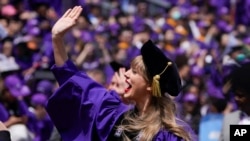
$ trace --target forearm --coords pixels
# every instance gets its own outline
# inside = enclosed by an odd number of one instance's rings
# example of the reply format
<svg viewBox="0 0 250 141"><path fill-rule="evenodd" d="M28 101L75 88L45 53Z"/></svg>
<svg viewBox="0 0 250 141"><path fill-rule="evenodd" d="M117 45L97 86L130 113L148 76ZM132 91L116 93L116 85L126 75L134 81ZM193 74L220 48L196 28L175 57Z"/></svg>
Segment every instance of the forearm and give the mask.
<svg viewBox="0 0 250 141"><path fill-rule="evenodd" d="M83 50L77 58L76 57L76 62L77 66L79 66L83 63L87 56L87 53L84 51Z"/></svg>
<svg viewBox="0 0 250 141"><path fill-rule="evenodd" d="M19 123L23 123L24 125L27 121L27 117L24 116L20 117L13 117L15 116L11 117L5 122L4 121L4 125L8 128L13 125Z"/></svg>
<svg viewBox="0 0 250 141"><path fill-rule="evenodd" d="M7 128L8 128L14 124L15 123L10 120L8 120L3 123Z"/></svg>
<svg viewBox="0 0 250 141"><path fill-rule="evenodd" d="M54 52L54 56L55 62L57 66L62 66L68 58L67 53L65 47L64 49L63 37L60 37L52 35L53 48Z"/></svg>
<svg viewBox="0 0 250 141"><path fill-rule="evenodd" d="M110 62L111 62L111 58L109 53L107 49L104 49L102 50L103 54L104 63L107 64Z"/></svg>

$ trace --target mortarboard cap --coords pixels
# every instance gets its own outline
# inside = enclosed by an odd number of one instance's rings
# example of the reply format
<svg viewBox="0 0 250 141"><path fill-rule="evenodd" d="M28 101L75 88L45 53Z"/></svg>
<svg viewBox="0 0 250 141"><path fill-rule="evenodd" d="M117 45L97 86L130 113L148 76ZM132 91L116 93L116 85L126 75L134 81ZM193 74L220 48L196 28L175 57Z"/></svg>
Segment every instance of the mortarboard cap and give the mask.
<svg viewBox="0 0 250 141"><path fill-rule="evenodd" d="M183 99L184 102L191 102L195 103L198 102L198 98L195 94L191 93L186 93Z"/></svg>
<svg viewBox="0 0 250 141"><path fill-rule="evenodd" d="M221 15L225 15L229 13L229 9L227 7L223 6L224 7L219 8L217 14L221 16Z"/></svg>
<svg viewBox="0 0 250 141"><path fill-rule="evenodd" d="M166 92L171 95L176 97L179 93L181 89L181 80L175 63L164 54L151 40L149 40L142 46L141 51L141 53L149 78L153 80L152 84L153 94L155 96L161 96L161 93L165 93Z"/></svg>
<svg viewBox="0 0 250 141"><path fill-rule="evenodd" d="M22 96L26 96L30 94L31 93L30 88L26 85L23 84L21 80L18 76L13 74L13 75L6 76L6 78L4 80L4 84L6 88L10 91L11 95L15 97Z"/></svg>
<svg viewBox="0 0 250 141"><path fill-rule="evenodd" d="M191 14L194 13L198 13L199 9L197 6L193 6L188 9L190 11L187 13Z"/></svg>
<svg viewBox="0 0 250 141"><path fill-rule="evenodd" d="M127 69L123 64L119 63L116 61L112 61L111 60L110 65L114 72L118 72L120 68L126 68Z"/></svg>
<svg viewBox="0 0 250 141"><path fill-rule="evenodd" d="M204 73L204 69L196 65L195 65L191 67L191 71L190 72L192 76L201 77L202 77L202 76Z"/></svg>
<svg viewBox="0 0 250 141"><path fill-rule="evenodd" d="M41 93L37 93L33 95L32 95L31 99L31 103L33 106L40 105L45 106L47 101L47 96L45 94Z"/></svg>
<svg viewBox="0 0 250 141"><path fill-rule="evenodd" d="M43 79L45 80L41 80L37 83L36 90L38 92L43 93L47 95L48 95L52 94L54 87L53 83L49 80Z"/></svg>

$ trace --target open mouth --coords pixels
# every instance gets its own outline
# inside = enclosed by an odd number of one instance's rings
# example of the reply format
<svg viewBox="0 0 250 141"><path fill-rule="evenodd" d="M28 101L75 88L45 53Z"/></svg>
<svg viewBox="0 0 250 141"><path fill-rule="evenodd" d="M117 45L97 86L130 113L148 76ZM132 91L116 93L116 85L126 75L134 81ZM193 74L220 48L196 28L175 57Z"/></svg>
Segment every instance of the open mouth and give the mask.
<svg viewBox="0 0 250 141"><path fill-rule="evenodd" d="M126 93L132 88L132 86L126 79L127 87L125 90L125 94Z"/></svg>

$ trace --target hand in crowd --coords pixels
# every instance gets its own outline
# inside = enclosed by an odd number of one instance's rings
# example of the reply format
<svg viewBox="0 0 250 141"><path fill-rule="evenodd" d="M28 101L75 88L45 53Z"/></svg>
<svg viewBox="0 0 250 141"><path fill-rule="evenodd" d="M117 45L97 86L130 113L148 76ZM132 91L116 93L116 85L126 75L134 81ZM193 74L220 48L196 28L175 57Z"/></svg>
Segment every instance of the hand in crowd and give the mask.
<svg viewBox="0 0 250 141"><path fill-rule="evenodd" d="M7 130L9 130L7 128L1 120L0 122L0 131Z"/></svg>
<svg viewBox="0 0 250 141"><path fill-rule="evenodd" d="M27 117L24 116L20 117L15 116L11 116L4 124L5 124L5 126L9 127L15 124L22 123L24 123L24 125L27 121Z"/></svg>

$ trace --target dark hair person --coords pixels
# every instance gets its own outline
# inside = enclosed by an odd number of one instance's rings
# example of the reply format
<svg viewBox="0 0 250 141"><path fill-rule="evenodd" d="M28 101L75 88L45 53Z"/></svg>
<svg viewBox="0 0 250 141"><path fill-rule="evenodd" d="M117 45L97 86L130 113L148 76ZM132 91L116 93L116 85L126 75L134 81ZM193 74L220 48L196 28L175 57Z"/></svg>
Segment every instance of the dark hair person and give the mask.
<svg viewBox="0 0 250 141"><path fill-rule="evenodd" d="M177 96L181 89L181 81L175 63L168 58L155 46L151 40L144 43L141 49L141 55L135 58L131 63L131 68L124 73L126 80L124 83L123 93L118 93L114 91L106 89L103 85L99 84L93 80L84 72L78 70L72 61L70 61L63 45L63 38L66 32L77 23L77 19L82 11L81 6L76 6L72 9L68 9L60 19L55 24L52 29L52 35L54 54L56 64L51 68L60 87L50 98L47 105L47 110L59 133L64 141L99 141L128 140L149 141L153 140L176 141L186 140L185 141L195 140L191 137L193 132L187 125L175 116L175 104L169 95ZM121 101L126 101L131 104L127 105Z"/></svg>

